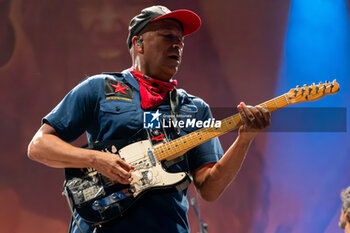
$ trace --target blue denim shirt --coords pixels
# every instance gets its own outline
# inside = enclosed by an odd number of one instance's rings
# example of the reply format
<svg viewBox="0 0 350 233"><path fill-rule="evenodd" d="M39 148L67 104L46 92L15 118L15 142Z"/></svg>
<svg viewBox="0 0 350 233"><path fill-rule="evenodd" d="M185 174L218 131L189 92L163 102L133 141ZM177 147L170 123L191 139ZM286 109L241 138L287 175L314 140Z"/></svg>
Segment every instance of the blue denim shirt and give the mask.
<svg viewBox="0 0 350 233"><path fill-rule="evenodd" d="M48 123L55 129L60 138L68 142L74 141L86 131L89 142L128 138L133 135L143 127L143 119L144 111L141 107L139 85L128 69L118 74L102 74L93 76L86 79L69 92L65 97L48 115L43 118L43 123ZM100 232L111 232L132 233L136 232L167 233L189 232L187 216L188 204L185 191L148 195L141 199L139 204L127 212L125 216L103 227ZM223 153L219 140L215 138L200 145L186 153L182 161L170 167L169 171L181 171L192 172L196 169L206 164L217 161L222 157ZM201 120L212 118L209 106L202 99L188 94L180 88L179 93L180 115ZM106 79L113 79L118 83L122 84L124 91L119 91L115 94L109 93L106 87ZM79 223L85 232L90 232L94 230L76 214ZM170 113L170 105L165 102L158 107L161 113ZM181 130L181 136L198 129L190 127ZM79 233L78 228L73 220L70 232Z"/></svg>

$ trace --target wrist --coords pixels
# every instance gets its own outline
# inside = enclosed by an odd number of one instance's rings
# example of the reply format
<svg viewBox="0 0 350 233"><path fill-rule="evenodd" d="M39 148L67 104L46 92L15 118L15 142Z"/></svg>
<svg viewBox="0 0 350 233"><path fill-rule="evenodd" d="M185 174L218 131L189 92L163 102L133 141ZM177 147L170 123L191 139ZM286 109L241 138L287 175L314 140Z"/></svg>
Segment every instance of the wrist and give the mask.
<svg viewBox="0 0 350 233"><path fill-rule="evenodd" d="M98 153L95 152L100 152L95 150L90 150L86 149L88 154L89 155L85 157L87 158L86 161L86 167L94 167L96 165L98 158Z"/></svg>
<svg viewBox="0 0 350 233"><path fill-rule="evenodd" d="M237 141L241 143L247 144L251 144L251 143L255 137L254 135L248 135L251 133L240 133L237 138Z"/></svg>

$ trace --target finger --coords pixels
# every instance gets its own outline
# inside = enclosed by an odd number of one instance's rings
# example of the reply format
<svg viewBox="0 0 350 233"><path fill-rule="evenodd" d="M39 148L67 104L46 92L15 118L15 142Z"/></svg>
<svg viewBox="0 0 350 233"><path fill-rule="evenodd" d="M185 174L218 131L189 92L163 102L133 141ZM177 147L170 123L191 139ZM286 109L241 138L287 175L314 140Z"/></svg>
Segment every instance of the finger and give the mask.
<svg viewBox="0 0 350 233"><path fill-rule="evenodd" d="M117 162L119 166L120 166L127 171L134 170L135 168L135 167L130 165L123 160L119 158L118 158Z"/></svg>
<svg viewBox="0 0 350 233"><path fill-rule="evenodd" d="M130 184L130 183L132 179L130 178L124 178L122 177L118 174L116 174L115 177L115 181L122 184Z"/></svg>
<svg viewBox="0 0 350 233"><path fill-rule="evenodd" d="M245 105L242 101L240 105L241 106L242 112L246 119L246 124L251 125L255 123L253 122L257 119L256 118L253 112L250 110L252 107Z"/></svg>
<svg viewBox="0 0 350 233"><path fill-rule="evenodd" d="M245 125L249 125L250 121L249 121L248 117L245 112L244 109L246 107L245 103L241 102L237 107L241 119Z"/></svg>
<svg viewBox="0 0 350 233"><path fill-rule="evenodd" d="M132 173L128 172L123 168L119 166L114 170L114 172L124 179L126 179L130 178L131 174Z"/></svg>
<svg viewBox="0 0 350 233"><path fill-rule="evenodd" d="M262 113L264 120L264 125L265 127L270 125L271 121L271 114L267 109L260 106L257 106L258 110Z"/></svg>
<svg viewBox="0 0 350 233"><path fill-rule="evenodd" d="M112 173L114 174L112 174L115 180L120 183L125 184L127 184L131 182L132 181L131 174L129 175L131 176L126 176L120 172L120 170L118 169L121 169L122 168L117 169L115 169Z"/></svg>
<svg viewBox="0 0 350 233"><path fill-rule="evenodd" d="M265 120L263 114L259 109L255 107L251 107L250 109L249 107L249 111L253 114L254 114L255 118L256 119L252 122L255 128L261 129L265 127Z"/></svg>
<svg viewBox="0 0 350 233"><path fill-rule="evenodd" d="M110 171L112 172L108 172L104 171L106 172L101 172L101 174L107 177L111 180L115 182L116 182L120 183L124 181L123 180L117 173Z"/></svg>

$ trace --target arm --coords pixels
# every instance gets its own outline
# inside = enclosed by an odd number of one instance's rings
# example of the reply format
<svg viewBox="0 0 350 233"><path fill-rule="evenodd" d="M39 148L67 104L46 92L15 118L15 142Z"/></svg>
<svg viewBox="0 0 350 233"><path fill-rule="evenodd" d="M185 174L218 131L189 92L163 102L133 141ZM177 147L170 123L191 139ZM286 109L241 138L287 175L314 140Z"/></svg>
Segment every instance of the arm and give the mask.
<svg viewBox="0 0 350 233"><path fill-rule="evenodd" d="M55 129L48 124L43 124L42 126L34 136L28 147L28 157L31 159L51 167L62 168L77 168L92 167L94 168L104 175L120 183L129 184L131 181L130 177L131 175L130 170L134 168L114 154L107 153L94 150L85 149L73 146L59 138Z"/></svg>
<svg viewBox="0 0 350 233"><path fill-rule="evenodd" d="M217 199L229 184L233 181L239 170L245 158L247 152L253 139L259 132L270 124L270 113L261 107L256 107L246 106L243 102L237 107L244 123L239 130L239 134L236 140L217 163L211 163L197 169L194 173L194 183L202 198L208 201L213 201Z"/></svg>

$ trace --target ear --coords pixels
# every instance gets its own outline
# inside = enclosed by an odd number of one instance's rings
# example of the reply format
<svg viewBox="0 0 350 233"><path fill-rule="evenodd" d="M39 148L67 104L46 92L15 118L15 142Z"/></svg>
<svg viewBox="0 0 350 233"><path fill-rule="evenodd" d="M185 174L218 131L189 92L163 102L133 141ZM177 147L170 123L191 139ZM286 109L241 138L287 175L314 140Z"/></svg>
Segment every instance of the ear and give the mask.
<svg viewBox="0 0 350 233"><path fill-rule="evenodd" d="M142 36L134 36L132 39L132 43L135 51L137 51L139 53L143 53L143 43Z"/></svg>

